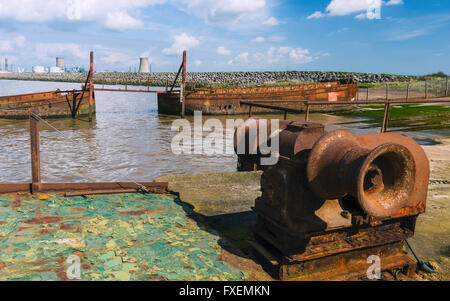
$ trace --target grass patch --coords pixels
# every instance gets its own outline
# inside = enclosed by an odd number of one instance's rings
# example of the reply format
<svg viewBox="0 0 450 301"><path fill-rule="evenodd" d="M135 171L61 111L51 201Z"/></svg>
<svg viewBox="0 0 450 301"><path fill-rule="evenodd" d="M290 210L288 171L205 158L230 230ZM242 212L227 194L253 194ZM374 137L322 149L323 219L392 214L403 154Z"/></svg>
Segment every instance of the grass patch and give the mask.
<svg viewBox="0 0 450 301"><path fill-rule="evenodd" d="M400 105L392 105L390 112L389 127L409 131L435 130L440 129L450 129L450 105L433 105L411 104L402 104ZM384 105L365 105L357 108L356 110L339 112L336 114L347 116L367 118L367 123L374 126L380 126L382 122L384 114Z"/></svg>

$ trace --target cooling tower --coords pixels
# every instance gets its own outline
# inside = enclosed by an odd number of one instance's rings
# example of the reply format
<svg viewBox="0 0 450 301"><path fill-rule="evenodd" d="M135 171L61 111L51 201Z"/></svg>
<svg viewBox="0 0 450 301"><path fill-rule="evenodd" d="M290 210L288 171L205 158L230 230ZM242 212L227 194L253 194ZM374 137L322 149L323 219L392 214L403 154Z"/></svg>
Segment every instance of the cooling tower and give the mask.
<svg viewBox="0 0 450 301"><path fill-rule="evenodd" d="M149 65L148 58L146 57L141 57L140 59L140 63L139 72L142 73L149 73Z"/></svg>
<svg viewBox="0 0 450 301"><path fill-rule="evenodd" d="M59 67L61 70L64 69L64 58L62 57L56 57L56 67Z"/></svg>

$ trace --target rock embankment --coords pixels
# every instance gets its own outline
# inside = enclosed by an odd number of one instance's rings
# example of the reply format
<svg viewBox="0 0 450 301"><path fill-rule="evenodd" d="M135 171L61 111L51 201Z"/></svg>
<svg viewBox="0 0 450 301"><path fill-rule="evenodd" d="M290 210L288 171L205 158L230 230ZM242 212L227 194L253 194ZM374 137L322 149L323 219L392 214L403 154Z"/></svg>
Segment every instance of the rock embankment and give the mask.
<svg viewBox="0 0 450 301"><path fill-rule="evenodd" d="M246 85L273 84L287 82L311 82L336 81L352 79L359 83L376 83L406 81L412 80L412 76L361 73L327 72L285 71L283 72L187 72L187 81L190 86L227 85L233 86ZM137 73L121 72L96 72L94 78L96 84L120 84L160 86L171 85L177 73L171 72ZM88 73L46 73L42 74L28 73L6 73L0 75L0 79L34 80L43 81L84 82ZM182 78L178 77L178 84Z"/></svg>

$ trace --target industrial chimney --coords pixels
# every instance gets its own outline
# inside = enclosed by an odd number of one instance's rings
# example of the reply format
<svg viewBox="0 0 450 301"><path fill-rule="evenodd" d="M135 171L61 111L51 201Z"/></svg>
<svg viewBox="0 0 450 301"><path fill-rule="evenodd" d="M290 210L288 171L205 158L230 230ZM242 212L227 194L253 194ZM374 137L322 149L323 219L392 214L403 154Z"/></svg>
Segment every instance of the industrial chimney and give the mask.
<svg viewBox="0 0 450 301"><path fill-rule="evenodd" d="M141 57L140 59L140 63L139 72L142 73L149 73L149 66L148 57Z"/></svg>
<svg viewBox="0 0 450 301"><path fill-rule="evenodd" d="M59 67L62 71L64 68L64 58L62 57L56 57L56 67Z"/></svg>

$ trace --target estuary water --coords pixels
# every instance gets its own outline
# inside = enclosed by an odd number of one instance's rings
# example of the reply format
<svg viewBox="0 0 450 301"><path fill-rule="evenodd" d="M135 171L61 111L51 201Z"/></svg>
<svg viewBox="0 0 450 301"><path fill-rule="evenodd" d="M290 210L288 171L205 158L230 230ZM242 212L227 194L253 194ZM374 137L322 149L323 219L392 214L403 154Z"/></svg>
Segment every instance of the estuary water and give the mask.
<svg viewBox="0 0 450 301"><path fill-rule="evenodd" d="M41 164L42 182L152 181L159 176L177 174L191 174L236 171L237 157L233 154L185 154L177 155L172 152L171 143L177 132L171 130L172 123L177 120L178 116L157 115L157 94L104 92L96 91L96 116L91 124L85 119L48 119L40 122ZM29 121L0 119L0 183L31 182ZM80 83L47 82L0 80L0 96L56 90L79 89ZM380 128L368 128L363 120L322 114L312 114L310 120L325 123L326 130L346 129L358 134L374 132L378 132ZM203 123L209 118L218 118L225 127L226 118L246 118L246 116L215 117L203 115ZM304 115L288 115L288 120L304 120ZM433 136L433 133L407 133L414 136ZM264 115L268 118L283 118L283 115ZM194 131L194 117L187 117ZM224 143L232 143L231 139L224 139ZM207 136L209 132L204 132L203 137ZM147 87L132 87L138 89Z"/></svg>

